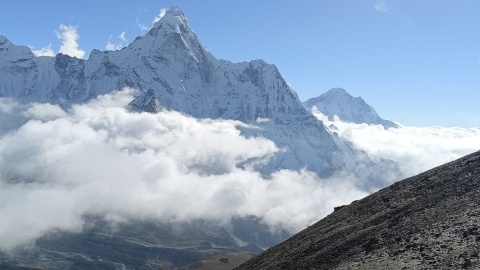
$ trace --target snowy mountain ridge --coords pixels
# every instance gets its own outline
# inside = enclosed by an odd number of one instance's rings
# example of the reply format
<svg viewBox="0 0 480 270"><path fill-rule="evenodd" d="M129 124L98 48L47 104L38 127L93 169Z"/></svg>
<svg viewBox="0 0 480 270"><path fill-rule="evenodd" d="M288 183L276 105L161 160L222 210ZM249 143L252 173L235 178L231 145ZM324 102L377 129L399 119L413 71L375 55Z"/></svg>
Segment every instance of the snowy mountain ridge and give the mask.
<svg viewBox="0 0 480 270"><path fill-rule="evenodd" d="M398 125L392 121L383 119L379 116L373 107L369 105L360 97L352 97L344 88L333 88L318 97L309 99L303 103L305 108L310 111L315 107L323 114L327 116L329 120L333 120L335 114L343 121L355 123L363 123L381 125L386 129L393 127L397 129Z"/></svg>
<svg viewBox="0 0 480 270"><path fill-rule="evenodd" d="M270 119L260 130L244 130L251 136L261 135L274 141L281 148L287 150L276 156L266 171L276 168L300 169L305 167L322 175L329 175L336 169L344 166L342 160L333 156L340 155L335 138L326 129L313 115L304 109L296 94L285 81L276 67L261 60L237 63L216 59L202 44L191 28L186 17L179 8L170 8L145 36L136 38L129 46L117 51L92 51L87 61L61 54L51 57L36 57L28 47L14 45L6 37L0 36L0 97L7 97L26 102L47 102L59 104L67 107L71 104L84 102L102 94L126 87L135 88L146 97L138 99L131 105L145 104L152 100L147 106L153 111L158 111L159 104L163 109L179 111L200 118L218 118L239 120L246 123L256 123L256 119Z"/></svg>
<svg viewBox="0 0 480 270"><path fill-rule="evenodd" d="M14 45L5 36L0 36L0 97L12 98L25 102L49 102L67 107L72 104L84 102L103 94L125 87L137 89L142 94L132 105L131 109L157 112L162 109L179 111L197 118L218 118L238 120L247 123L257 124L256 119L269 119L258 124L261 129L241 130L246 136L263 136L275 142L281 150L262 170L267 173L282 168L298 170L304 168L315 172L322 176L328 176L339 170L353 170L359 162L371 164L375 163L352 148L348 143L330 133L323 124L304 108L296 93L283 78L275 65L268 64L262 60L237 63L217 59L206 49L192 30L186 17L179 8L170 8L160 20L156 22L145 36L136 38L129 46L117 51L105 51L93 50L87 60L76 58L61 54L51 57L36 57L28 47Z"/></svg>
<svg viewBox="0 0 480 270"><path fill-rule="evenodd" d="M137 38L126 48L116 51L92 51L87 61L60 54L54 57L36 57L28 47L14 45L3 36L0 37L0 64L2 71L0 85L0 96L14 98L24 101L63 103L79 103L123 87L132 87L144 92L152 88L164 108L185 112L195 117L203 117L235 119L250 122L259 117L267 118L280 114L308 115L297 100L297 95L287 84L274 65L270 65L261 60L237 63L215 59L205 48L191 29L185 16L178 8L171 8L150 30L144 37Z"/></svg>

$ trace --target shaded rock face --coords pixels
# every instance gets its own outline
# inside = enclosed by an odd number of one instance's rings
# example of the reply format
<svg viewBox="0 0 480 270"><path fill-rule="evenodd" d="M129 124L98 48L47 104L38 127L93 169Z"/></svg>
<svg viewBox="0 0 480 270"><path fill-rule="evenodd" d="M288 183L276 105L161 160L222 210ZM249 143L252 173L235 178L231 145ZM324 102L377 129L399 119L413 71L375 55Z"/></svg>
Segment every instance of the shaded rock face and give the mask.
<svg viewBox="0 0 480 270"><path fill-rule="evenodd" d="M396 183L348 206L343 207L281 244L265 252L236 269L480 269L480 151L468 156L418 175Z"/></svg>
<svg viewBox="0 0 480 270"><path fill-rule="evenodd" d="M360 97L354 97L341 88L333 88L318 97L309 99L301 104L308 110L311 111L314 106L324 115L328 116L329 120L333 120L335 114L343 121L360 124L361 123L381 125L386 129L391 128L398 128L397 124L389 120L382 119L377 113L373 107L369 105Z"/></svg>
<svg viewBox="0 0 480 270"><path fill-rule="evenodd" d="M127 109L133 112L139 112L158 113L163 110L160 104L155 95L153 90L152 91L151 89L143 93L136 98L127 105Z"/></svg>

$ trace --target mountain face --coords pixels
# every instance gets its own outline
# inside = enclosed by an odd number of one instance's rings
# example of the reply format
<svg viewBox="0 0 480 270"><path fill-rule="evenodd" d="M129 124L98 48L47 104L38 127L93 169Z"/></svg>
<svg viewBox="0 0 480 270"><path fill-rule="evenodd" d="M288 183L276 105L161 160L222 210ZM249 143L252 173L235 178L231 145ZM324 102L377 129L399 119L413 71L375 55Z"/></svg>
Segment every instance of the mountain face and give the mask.
<svg viewBox="0 0 480 270"><path fill-rule="evenodd" d="M391 121L382 119L376 112L373 107L369 105L360 97L354 97L341 88L333 88L318 97L309 99L302 104L307 110L311 111L314 106L323 114L327 116L329 120L333 120L334 115L336 115L343 121L355 123L363 123L381 125L386 129L393 127L394 128L398 128L397 124Z"/></svg>
<svg viewBox="0 0 480 270"><path fill-rule="evenodd" d="M248 135L261 135L272 140L282 149L287 149L278 154L263 170L267 173L275 168L299 169L305 167L324 176L330 175L334 170L345 167L344 159L334 137L327 130L311 113L304 109L296 94L284 80L276 67L259 60L249 62L235 63L217 59L210 54L192 30L185 15L177 8L171 8L150 30L145 36L136 38L128 47L118 51L92 51L87 61L61 54L51 57L36 57L28 47L14 45L5 36L0 36L0 97L8 97L23 101L46 102L60 104L67 107L72 104L84 102L97 96L125 87L138 89L145 97L140 97L131 109L138 110L143 106L148 111L157 111L159 105L165 109L180 111L198 118L219 118L239 120L243 122L256 124L256 119L263 119L263 129L258 131L248 131ZM155 99L161 104L136 106L143 101L150 101Z"/></svg>
<svg viewBox="0 0 480 270"><path fill-rule="evenodd" d="M263 253L236 269L480 269L480 196L480 151L463 158L394 184L350 205L336 208L335 212L281 244Z"/></svg>

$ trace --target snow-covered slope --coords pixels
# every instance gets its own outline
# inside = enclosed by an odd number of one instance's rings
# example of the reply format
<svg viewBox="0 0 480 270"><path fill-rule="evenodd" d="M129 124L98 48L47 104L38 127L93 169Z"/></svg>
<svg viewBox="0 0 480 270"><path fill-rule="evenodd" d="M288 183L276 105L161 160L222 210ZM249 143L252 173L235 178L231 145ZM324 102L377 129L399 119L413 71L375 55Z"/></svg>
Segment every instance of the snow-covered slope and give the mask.
<svg viewBox="0 0 480 270"><path fill-rule="evenodd" d="M373 107L369 105L360 97L354 97L341 88L333 88L318 97L309 99L302 103L307 110L311 111L314 106L324 115L328 116L329 120L333 120L334 115L336 115L342 120L347 122L383 125L385 129L393 127L397 129L398 125L391 121L382 119L376 112Z"/></svg>

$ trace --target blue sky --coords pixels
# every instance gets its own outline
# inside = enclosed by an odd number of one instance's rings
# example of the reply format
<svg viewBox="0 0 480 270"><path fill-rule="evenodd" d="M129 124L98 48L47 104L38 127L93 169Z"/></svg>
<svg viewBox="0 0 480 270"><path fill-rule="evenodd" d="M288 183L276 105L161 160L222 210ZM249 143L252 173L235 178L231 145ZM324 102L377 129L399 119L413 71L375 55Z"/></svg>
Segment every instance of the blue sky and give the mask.
<svg viewBox="0 0 480 270"><path fill-rule="evenodd" d="M237 62L258 59L262 59L277 66L284 77L298 93L302 100L319 95L333 87L343 87L354 96L361 96L374 107L382 117L400 122L405 125L428 126L434 125L472 127L480 127L480 110L477 103L480 98L480 1L474 0L447 1L443 0L389 0L338 0L320 1L316 0L292 1L281 0L263 1L248 0L236 1L215 0L199 1L155 1L151 0L129 1L44 1L24 0L3 2L0 12L0 32L16 44L33 46L37 50L51 44L52 49L57 53L61 43L56 34L61 24L75 26L79 36L78 43L87 58L92 49L105 49L108 42L115 45L126 45L136 37L143 34L140 25L151 26L153 20L159 13L161 8L179 6L189 18L192 27L207 48L217 57ZM125 42L118 37L124 32Z"/></svg>

